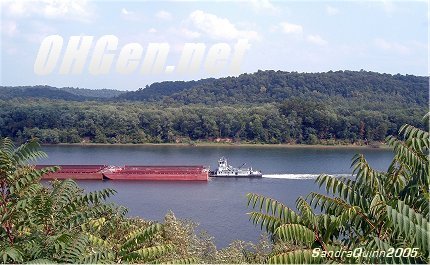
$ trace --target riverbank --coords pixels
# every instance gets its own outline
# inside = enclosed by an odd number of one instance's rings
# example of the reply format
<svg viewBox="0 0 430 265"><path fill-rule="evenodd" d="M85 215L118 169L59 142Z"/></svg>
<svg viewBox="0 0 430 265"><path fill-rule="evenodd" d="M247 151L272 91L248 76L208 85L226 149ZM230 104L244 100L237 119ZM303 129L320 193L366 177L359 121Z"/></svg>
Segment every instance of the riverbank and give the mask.
<svg viewBox="0 0 430 265"><path fill-rule="evenodd" d="M266 147L271 148L309 148L332 149L390 149L390 147L385 144L371 145L340 144L330 145L317 144L313 145L301 144L270 144L248 143L225 143L203 142L197 142L192 144L188 143L141 143L137 144L129 143L117 143L113 144L107 143L69 143L47 144L42 144L42 146L157 146L190 147L190 146L197 147L255 147L262 148Z"/></svg>

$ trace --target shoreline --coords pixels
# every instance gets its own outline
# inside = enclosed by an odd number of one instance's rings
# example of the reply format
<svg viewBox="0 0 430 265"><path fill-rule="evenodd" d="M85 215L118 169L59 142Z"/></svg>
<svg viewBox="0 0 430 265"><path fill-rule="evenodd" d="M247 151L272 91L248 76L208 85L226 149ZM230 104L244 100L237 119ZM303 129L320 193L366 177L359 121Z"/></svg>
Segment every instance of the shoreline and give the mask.
<svg viewBox="0 0 430 265"><path fill-rule="evenodd" d="M315 144L317 145L297 144L265 144L243 143L238 144L224 143L215 143L203 142L201 143L190 144L186 143L141 143L137 144L129 143L122 144L118 143L113 144L107 143L70 143L48 144L41 144L41 146L79 146L86 147L95 146L93 147L101 146L105 147L106 146L118 147L125 146L123 147L136 146L160 146L183 147L215 147L238 148L242 147L275 148L295 148L299 149L304 148L335 149L392 149L385 144L381 144L377 146L365 145L359 145L349 144L343 145L341 144L331 145Z"/></svg>

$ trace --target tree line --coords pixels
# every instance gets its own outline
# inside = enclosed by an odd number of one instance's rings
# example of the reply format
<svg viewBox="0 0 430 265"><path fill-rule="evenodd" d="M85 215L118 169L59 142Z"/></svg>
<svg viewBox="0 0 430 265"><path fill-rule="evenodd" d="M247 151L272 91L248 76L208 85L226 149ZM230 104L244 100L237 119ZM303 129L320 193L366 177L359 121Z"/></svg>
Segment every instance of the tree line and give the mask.
<svg viewBox="0 0 430 265"><path fill-rule="evenodd" d="M333 144L344 143L369 143L373 141L381 141L388 135L393 135L406 120L411 120L411 124L418 125L424 110L418 107L399 109L388 106L379 106L363 105L349 106L345 103L337 106L322 101L317 102L297 98L278 103L269 103L258 105L212 106L198 105L166 106L147 103L135 102L108 103L104 102L82 102L39 99L0 100L0 136L9 137L17 142L22 142L35 137L42 143L54 144L59 143L78 143L82 141L96 143L188 143L198 141L213 141L218 138L228 139L232 142L267 143Z"/></svg>

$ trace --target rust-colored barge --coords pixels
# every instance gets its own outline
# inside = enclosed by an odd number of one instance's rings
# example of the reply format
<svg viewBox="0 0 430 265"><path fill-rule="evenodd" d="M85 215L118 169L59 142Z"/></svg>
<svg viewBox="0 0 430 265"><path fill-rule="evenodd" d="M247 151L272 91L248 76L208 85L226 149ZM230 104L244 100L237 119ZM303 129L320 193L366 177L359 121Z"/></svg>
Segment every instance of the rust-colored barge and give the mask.
<svg viewBox="0 0 430 265"><path fill-rule="evenodd" d="M125 166L121 167L101 165L59 165L61 169L56 172L45 175L42 179L63 179L92 180L140 180L163 181L208 181L209 170L202 166ZM40 165L35 168L41 168L48 167L48 165Z"/></svg>
<svg viewBox="0 0 430 265"><path fill-rule="evenodd" d="M106 165L58 165L61 167L58 171L44 175L41 179L50 179L48 180L57 179L65 179L88 180L103 180L103 171L106 167ZM38 165L34 168L39 169L47 167L51 167L54 165Z"/></svg>

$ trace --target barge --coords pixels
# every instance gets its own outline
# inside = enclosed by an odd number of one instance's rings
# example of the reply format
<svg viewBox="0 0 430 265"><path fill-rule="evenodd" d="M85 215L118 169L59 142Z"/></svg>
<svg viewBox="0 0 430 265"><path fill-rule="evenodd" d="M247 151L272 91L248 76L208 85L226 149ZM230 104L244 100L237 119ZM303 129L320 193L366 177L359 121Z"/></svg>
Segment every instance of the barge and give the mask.
<svg viewBox="0 0 430 265"><path fill-rule="evenodd" d="M113 180L147 180L170 181L208 181L208 171L202 166L125 166L123 167L110 167L104 170L103 174L106 179Z"/></svg>
<svg viewBox="0 0 430 265"><path fill-rule="evenodd" d="M202 166L122 166L124 167L101 165L59 165L60 169L58 171L44 175L42 179L46 180L59 179L92 180L140 180L163 181L208 181L209 170ZM39 169L53 166L51 165L38 165L34 168Z"/></svg>
<svg viewBox="0 0 430 265"><path fill-rule="evenodd" d="M240 168L235 168L228 164L226 158L221 157L218 162L218 169L211 171L205 167L200 165L194 166L175 166L153 165L149 166L127 165L121 167L117 166L99 165L59 165L60 169L58 171L46 174L41 178L46 180L59 179L92 180L138 180L161 181L208 181L209 177L252 178L262 178L262 172L249 168L243 168L244 164ZM53 166L51 165L38 165L34 168L39 169Z"/></svg>

